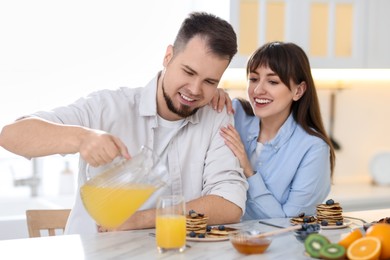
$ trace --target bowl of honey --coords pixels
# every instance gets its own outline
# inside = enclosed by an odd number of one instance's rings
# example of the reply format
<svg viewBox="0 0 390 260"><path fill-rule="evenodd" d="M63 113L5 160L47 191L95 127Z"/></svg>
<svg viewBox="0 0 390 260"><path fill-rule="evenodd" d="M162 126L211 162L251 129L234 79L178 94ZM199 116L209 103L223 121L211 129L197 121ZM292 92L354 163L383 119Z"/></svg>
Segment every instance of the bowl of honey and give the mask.
<svg viewBox="0 0 390 260"><path fill-rule="evenodd" d="M229 235L229 239L233 246L239 253L247 255L254 254L261 254L265 252L268 248L270 245L272 241L270 237L262 237L255 233L246 231L240 231L238 232L234 232Z"/></svg>

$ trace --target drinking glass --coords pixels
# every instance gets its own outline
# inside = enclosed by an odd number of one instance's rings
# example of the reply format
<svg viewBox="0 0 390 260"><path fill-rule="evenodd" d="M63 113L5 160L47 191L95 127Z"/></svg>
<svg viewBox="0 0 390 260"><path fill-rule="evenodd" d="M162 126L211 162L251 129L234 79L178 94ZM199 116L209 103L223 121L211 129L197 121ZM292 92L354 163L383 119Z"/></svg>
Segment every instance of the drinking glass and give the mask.
<svg viewBox="0 0 390 260"><path fill-rule="evenodd" d="M168 251L184 252L186 241L186 231L185 200L183 196L179 195L168 195L159 197L157 204L156 211L156 242L158 251L161 253Z"/></svg>

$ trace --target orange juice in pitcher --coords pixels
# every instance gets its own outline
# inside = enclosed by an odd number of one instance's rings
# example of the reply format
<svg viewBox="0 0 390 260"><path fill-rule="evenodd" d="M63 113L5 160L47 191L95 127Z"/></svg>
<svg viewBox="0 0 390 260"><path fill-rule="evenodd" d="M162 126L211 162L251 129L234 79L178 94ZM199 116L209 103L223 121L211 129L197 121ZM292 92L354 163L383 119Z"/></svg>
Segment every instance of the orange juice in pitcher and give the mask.
<svg viewBox="0 0 390 260"><path fill-rule="evenodd" d="M151 195L157 188L155 186L146 184L130 184L124 187L117 188L111 187L102 187L85 184L80 190L82 199L86 208L89 213L98 224L107 228L116 228L126 221Z"/></svg>
<svg viewBox="0 0 390 260"><path fill-rule="evenodd" d="M143 145L140 152L129 160L122 159L117 163L110 165L93 177L90 176L90 169L87 165L86 176L86 182L80 187L80 195L85 208L90 215L96 222L97 224L106 228L117 228L133 215L155 191L167 184L167 171L164 165L160 163L158 157L154 155L152 150ZM94 168L98 172L101 170Z"/></svg>

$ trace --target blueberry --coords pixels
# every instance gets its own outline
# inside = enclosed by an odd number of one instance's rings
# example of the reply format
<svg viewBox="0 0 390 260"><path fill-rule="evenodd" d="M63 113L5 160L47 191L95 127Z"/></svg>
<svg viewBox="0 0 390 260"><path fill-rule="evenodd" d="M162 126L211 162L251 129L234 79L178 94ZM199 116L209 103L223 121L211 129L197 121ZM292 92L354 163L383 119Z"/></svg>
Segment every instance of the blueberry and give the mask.
<svg viewBox="0 0 390 260"><path fill-rule="evenodd" d="M199 218L200 217L204 217L204 214L198 213Z"/></svg>
<svg viewBox="0 0 390 260"><path fill-rule="evenodd" d="M322 220L321 222L321 226L327 226L328 225L328 221L326 220Z"/></svg>
<svg viewBox="0 0 390 260"><path fill-rule="evenodd" d="M193 231L192 230L189 234L190 237L196 237L196 233Z"/></svg>
<svg viewBox="0 0 390 260"><path fill-rule="evenodd" d="M207 226L206 229L207 232L210 232L212 227L211 226Z"/></svg>
<svg viewBox="0 0 390 260"><path fill-rule="evenodd" d="M343 221L339 221L341 220L337 221L336 220L336 225L339 226L343 225Z"/></svg>
<svg viewBox="0 0 390 260"><path fill-rule="evenodd" d="M223 225L219 225L218 228L218 230L222 230L221 231L225 230L225 226Z"/></svg>
<svg viewBox="0 0 390 260"><path fill-rule="evenodd" d="M205 234L200 234L199 233L198 238L205 238Z"/></svg>
<svg viewBox="0 0 390 260"><path fill-rule="evenodd" d="M305 215L305 213L303 212L299 214L298 217L303 218Z"/></svg>
<svg viewBox="0 0 390 260"><path fill-rule="evenodd" d="M334 200L332 199L330 199L326 201L326 205L333 205L334 204Z"/></svg>
<svg viewBox="0 0 390 260"><path fill-rule="evenodd" d="M302 226L301 230L305 230L303 231L307 230L308 226L308 225L309 224L306 223L302 224Z"/></svg>
<svg viewBox="0 0 390 260"><path fill-rule="evenodd" d="M310 222L310 217L304 217L303 220L304 223L306 223Z"/></svg>
<svg viewBox="0 0 390 260"><path fill-rule="evenodd" d="M196 213L195 210L191 209L190 211L189 209L189 214L187 215L191 215L192 213Z"/></svg>

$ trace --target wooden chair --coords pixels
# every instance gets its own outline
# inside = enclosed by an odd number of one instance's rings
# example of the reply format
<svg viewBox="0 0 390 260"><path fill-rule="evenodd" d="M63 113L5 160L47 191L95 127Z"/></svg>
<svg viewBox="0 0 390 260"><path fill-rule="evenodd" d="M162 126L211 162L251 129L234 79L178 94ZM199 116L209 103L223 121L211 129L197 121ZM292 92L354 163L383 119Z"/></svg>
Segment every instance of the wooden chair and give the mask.
<svg viewBox="0 0 390 260"><path fill-rule="evenodd" d="M56 236L56 230L60 230L64 231L67 220L70 213L70 209L52 209L48 210L44 209L38 210L26 210L26 217L29 235L30 238L35 237L41 237L41 230L46 230L49 236Z"/></svg>

